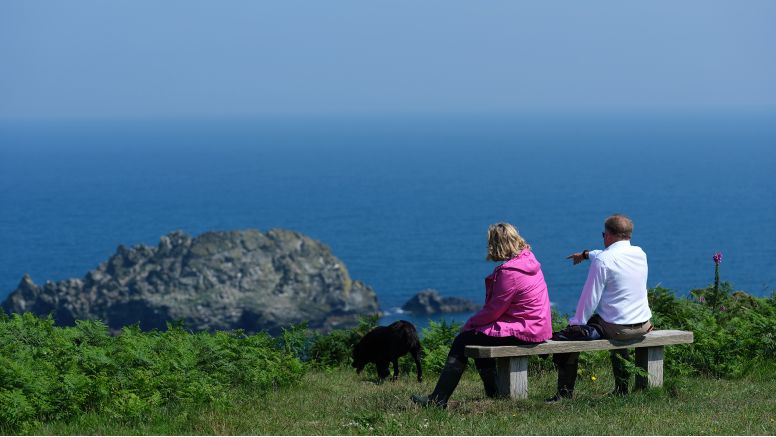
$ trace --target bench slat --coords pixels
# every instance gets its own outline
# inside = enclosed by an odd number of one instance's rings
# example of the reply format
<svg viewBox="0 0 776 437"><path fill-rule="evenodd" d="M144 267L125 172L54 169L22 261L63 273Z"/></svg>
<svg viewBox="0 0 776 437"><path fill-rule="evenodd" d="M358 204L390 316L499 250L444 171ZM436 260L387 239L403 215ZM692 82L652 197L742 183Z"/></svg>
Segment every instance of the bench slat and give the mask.
<svg viewBox="0 0 776 437"><path fill-rule="evenodd" d="M467 346L465 353L468 357L480 358L493 358L544 354L618 349L629 347L649 347L692 343L694 339L692 331L668 330L658 330L646 334L643 338L625 341L611 340L574 341L558 341L548 340L547 342L533 345L511 346L496 346L492 347L482 346Z"/></svg>

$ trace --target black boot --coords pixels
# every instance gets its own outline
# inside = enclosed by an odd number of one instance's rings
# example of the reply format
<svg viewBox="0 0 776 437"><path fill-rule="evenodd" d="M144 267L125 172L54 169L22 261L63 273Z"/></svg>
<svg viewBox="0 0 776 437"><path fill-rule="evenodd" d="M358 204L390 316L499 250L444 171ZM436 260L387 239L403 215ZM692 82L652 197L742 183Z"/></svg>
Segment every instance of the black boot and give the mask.
<svg viewBox="0 0 776 437"><path fill-rule="evenodd" d="M447 361L441 373L435 388L430 396L411 395L411 400L415 403L424 407L431 406L435 406L443 408L447 408L447 401L459 383L461 376L466 366L466 361L457 358L449 355Z"/></svg>
<svg viewBox="0 0 776 437"><path fill-rule="evenodd" d="M558 402L564 399L572 399L575 385L577 369L577 363L569 364L558 368L558 376L557 391L554 396L545 399L545 403L553 403Z"/></svg>
<svg viewBox="0 0 776 437"><path fill-rule="evenodd" d="M497 369L494 367L489 367L485 368L477 369L483 383L485 391L487 397L492 398L500 397L499 396L497 381Z"/></svg>
<svg viewBox="0 0 776 437"><path fill-rule="evenodd" d="M567 354L554 354L553 358L558 374L557 391L555 395L549 398L545 399L545 403L552 403L557 402L565 398L569 399L573 397L573 393L577 376L579 353L569 353Z"/></svg>
<svg viewBox="0 0 776 437"><path fill-rule="evenodd" d="M550 404L562 401L564 399L571 399L573 396L573 390L569 390L565 388L560 388L554 396L545 399L544 403Z"/></svg>

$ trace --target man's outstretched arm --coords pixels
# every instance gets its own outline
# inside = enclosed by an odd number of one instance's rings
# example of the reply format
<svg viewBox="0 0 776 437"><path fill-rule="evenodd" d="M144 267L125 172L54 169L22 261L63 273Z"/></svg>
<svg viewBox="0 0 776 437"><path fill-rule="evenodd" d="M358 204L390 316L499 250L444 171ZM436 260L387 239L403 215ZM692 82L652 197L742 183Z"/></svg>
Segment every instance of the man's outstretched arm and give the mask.
<svg viewBox="0 0 776 437"><path fill-rule="evenodd" d="M566 257L566 259L570 259L573 261L573 265L576 265L580 263L584 260L595 258L602 250L583 250L582 252L574 253Z"/></svg>

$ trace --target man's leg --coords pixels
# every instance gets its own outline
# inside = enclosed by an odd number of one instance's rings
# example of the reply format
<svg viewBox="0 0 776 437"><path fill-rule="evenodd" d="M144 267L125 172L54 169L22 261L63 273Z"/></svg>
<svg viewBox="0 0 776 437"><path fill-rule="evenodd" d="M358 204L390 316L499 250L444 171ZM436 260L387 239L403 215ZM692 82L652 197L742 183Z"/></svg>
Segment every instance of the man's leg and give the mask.
<svg viewBox="0 0 776 437"><path fill-rule="evenodd" d="M579 358L579 352L573 352L571 353L559 353L553 354L553 361L558 372L557 391L556 395L545 400L548 402L556 402L563 398L572 398L577 374Z"/></svg>
<svg viewBox="0 0 776 437"><path fill-rule="evenodd" d="M605 321L595 314L588 323L597 323L602 329L604 338L621 340L625 340L642 337L653 329L651 322L647 321L637 326L611 324ZM628 349L610 350L610 358L612 366L615 383L615 387L612 394L619 395L628 395L629 389L630 373L627 366L630 356Z"/></svg>

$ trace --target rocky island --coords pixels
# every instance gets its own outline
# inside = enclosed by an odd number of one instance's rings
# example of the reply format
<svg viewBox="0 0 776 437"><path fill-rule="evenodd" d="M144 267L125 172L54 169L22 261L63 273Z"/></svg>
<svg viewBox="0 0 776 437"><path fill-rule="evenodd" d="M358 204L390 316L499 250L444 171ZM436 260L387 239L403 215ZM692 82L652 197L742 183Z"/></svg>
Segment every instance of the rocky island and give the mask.
<svg viewBox="0 0 776 437"><path fill-rule="evenodd" d="M454 313L473 312L479 310L482 306L469 300L457 297L442 297L438 291L433 289L426 289L419 292L411 298L401 307L404 311L419 315L428 315L442 313Z"/></svg>
<svg viewBox="0 0 776 437"><path fill-rule="evenodd" d="M72 279L36 285L28 275L24 275L19 285L1 305L7 313L28 311L40 315L52 314L58 324L71 325L80 319L101 319L115 332L129 324L139 323L142 330L165 329L167 321L182 320L188 330L224 330L241 328L249 332L265 330L273 334L292 324L307 321L310 328L324 330L356 325L360 315L373 314L379 311L376 293L366 284L351 279L343 262L331 254L330 249L322 243L296 232L276 229L263 233L256 230L205 233L195 238L179 231L163 236L157 248L141 245L130 248L119 246L115 254L81 279Z"/></svg>

